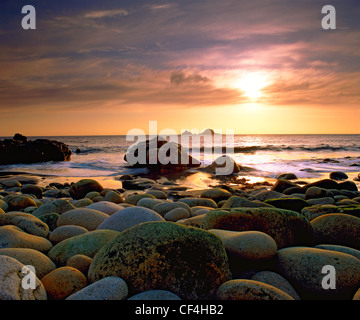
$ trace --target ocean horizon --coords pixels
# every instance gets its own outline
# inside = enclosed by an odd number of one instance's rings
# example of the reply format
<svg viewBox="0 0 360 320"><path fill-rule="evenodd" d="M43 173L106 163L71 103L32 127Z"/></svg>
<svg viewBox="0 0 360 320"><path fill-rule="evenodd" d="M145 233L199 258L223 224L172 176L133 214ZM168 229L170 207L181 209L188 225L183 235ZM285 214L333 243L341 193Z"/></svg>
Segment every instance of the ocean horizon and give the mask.
<svg viewBox="0 0 360 320"><path fill-rule="evenodd" d="M294 173L300 178L317 178L333 171L341 171L354 174L360 170L360 134L235 134L230 146L233 147L233 153L229 154L239 165L251 168L255 170L246 173L246 176L259 177L266 179L274 179L279 174L286 172ZM68 177L91 177L95 176L102 177L118 175L143 173L145 169L130 168L124 157L128 147L137 142L126 140L127 135L84 135L80 136L28 136L29 141L41 138L56 140L67 144L72 152L71 161L61 162L51 162L27 164L0 165L0 171L17 172L26 172L34 174L49 175ZM211 164L221 153L209 153L205 148L200 152L185 148L191 155L200 161L202 165ZM227 143L223 134L223 147ZM2 139L12 137L2 137Z"/></svg>

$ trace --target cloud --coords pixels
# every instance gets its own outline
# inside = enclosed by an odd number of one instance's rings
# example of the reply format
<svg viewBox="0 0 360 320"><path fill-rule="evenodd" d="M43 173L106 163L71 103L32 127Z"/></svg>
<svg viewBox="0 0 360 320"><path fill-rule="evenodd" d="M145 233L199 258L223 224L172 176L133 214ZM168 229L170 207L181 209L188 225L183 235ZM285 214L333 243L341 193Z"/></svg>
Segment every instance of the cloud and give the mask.
<svg viewBox="0 0 360 320"><path fill-rule="evenodd" d="M97 11L93 11L89 12L84 15L85 18L89 18L96 19L105 18L117 16L126 16L129 14L127 10L121 9L117 9L119 10L109 10Z"/></svg>
<svg viewBox="0 0 360 320"><path fill-rule="evenodd" d="M170 79L170 83L172 84L179 85L184 84L205 83L209 81L209 79L198 74L194 74L186 76L184 73L179 72L175 72L171 74Z"/></svg>

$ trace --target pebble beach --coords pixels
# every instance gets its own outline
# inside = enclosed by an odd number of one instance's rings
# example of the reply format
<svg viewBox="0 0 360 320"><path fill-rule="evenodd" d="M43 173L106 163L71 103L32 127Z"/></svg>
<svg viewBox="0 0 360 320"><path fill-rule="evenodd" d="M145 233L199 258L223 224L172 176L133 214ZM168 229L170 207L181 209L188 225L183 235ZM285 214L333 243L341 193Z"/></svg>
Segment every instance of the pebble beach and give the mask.
<svg viewBox="0 0 360 320"><path fill-rule="evenodd" d="M0 300L254 300L360 300L360 194L358 187L359 175L333 172L322 178L309 181L298 179L295 174L285 173L272 180L255 183L249 183L234 176L220 179L209 173L189 169L188 174L178 173L176 180L164 175L151 176L123 175L104 179L96 178L38 176L33 174L5 173L0 177ZM24 272L24 266L34 266L34 286L24 286L31 272ZM326 272L325 266L334 267Z"/></svg>

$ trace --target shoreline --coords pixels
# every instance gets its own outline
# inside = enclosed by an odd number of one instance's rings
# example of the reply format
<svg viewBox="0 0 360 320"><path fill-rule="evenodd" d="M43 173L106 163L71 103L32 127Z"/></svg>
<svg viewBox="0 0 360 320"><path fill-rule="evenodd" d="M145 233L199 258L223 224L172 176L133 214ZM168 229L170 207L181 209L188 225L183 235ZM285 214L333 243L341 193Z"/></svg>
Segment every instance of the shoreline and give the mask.
<svg viewBox="0 0 360 320"><path fill-rule="evenodd" d="M221 184L225 184L234 187L240 187L252 189L258 187L265 187L269 190L272 185L276 183L277 178L271 178L245 172L228 176L218 176L195 169L190 169L179 172L159 173L152 172L141 174L129 174L136 178L144 178L154 180L160 184L166 181L169 181L190 190L202 190L211 188ZM99 182L105 188L114 189L118 189L122 188L122 181L119 179L127 174L101 176L97 175L85 176L65 176L45 174L30 172L4 171L0 171L0 181L10 180L22 177L29 179L34 178L37 182L38 186L45 188L51 183L67 183L71 184L83 179L93 179ZM323 172L318 177L300 178L292 181L297 182L312 183L319 180L325 179L329 179L330 172ZM360 190L360 181L355 180L358 175L356 172L343 172L348 175L348 180L353 181Z"/></svg>

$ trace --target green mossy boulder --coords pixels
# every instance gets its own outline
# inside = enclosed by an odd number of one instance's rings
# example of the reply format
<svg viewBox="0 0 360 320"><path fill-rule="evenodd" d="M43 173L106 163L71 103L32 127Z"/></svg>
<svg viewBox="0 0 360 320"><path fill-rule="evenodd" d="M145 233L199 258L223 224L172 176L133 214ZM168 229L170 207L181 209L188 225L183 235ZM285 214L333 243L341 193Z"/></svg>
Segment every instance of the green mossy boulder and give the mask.
<svg viewBox="0 0 360 320"><path fill-rule="evenodd" d="M48 257L58 266L64 266L69 258L75 255L80 254L93 258L98 251L108 242L118 235L119 235L119 232L111 230L97 230L86 233L66 239L55 245L48 253Z"/></svg>
<svg viewBox="0 0 360 320"><path fill-rule="evenodd" d="M275 241L278 247L281 248L298 245L313 245L313 228L308 220L300 214L294 211L275 208L236 208L229 211L220 209L210 211L205 217L203 221L202 228L207 230L210 229L221 229L235 231L248 231L250 230L263 232L271 236Z"/></svg>
<svg viewBox="0 0 360 320"><path fill-rule="evenodd" d="M89 270L88 277L92 282L108 276L118 276L125 280L129 287L130 295L154 289L171 291L183 299L210 299L214 297L217 289L221 284L231 278L226 252L220 239L212 233L193 227L187 227L171 222L148 222L133 227L124 231L107 244L96 254Z"/></svg>

